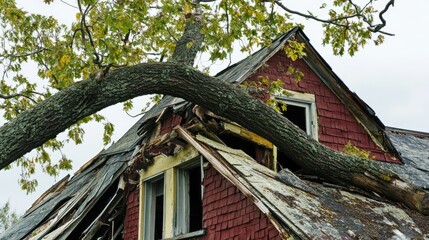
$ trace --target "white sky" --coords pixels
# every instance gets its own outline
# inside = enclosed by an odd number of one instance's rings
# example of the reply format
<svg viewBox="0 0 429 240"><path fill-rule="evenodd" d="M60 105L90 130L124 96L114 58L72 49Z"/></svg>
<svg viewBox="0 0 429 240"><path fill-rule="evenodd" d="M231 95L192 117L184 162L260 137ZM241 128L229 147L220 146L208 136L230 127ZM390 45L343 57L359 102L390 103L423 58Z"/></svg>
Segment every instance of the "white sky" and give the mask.
<svg viewBox="0 0 429 240"><path fill-rule="evenodd" d="M386 30L397 35L393 37L387 37L384 44L378 47L367 46L353 57L343 56L344 57L333 56L329 47L322 47L321 42L322 32L319 24L302 21L307 25L304 31L315 48L350 89L358 94L367 104L373 108L378 116L385 125L394 127L429 132L429 125L427 121L429 117L428 107L429 87L429 49L426 45L429 34L425 29L429 24L427 14L429 10L429 0L414 0L412 1L396 1L394 6L385 16L388 22ZM20 172L17 168L9 171L0 171L0 205L9 200L12 206L17 212L22 213L30 206L32 202L54 183L55 179L42 174L38 174L39 187L35 193L27 195L19 189L17 182ZM99 152L103 147L101 141L102 127L97 125L90 125L86 130L86 139L83 145L75 146L68 146L64 153L74 160L74 170L70 172L71 175L84 163ZM74 10L59 1L52 6L47 7L38 0L26 1L22 0L17 2L25 3L25 8L39 13L52 14L60 18L62 22L67 22L74 18ZM137 119L129 117L120 111L121 105L103 110L103 114L116 125L116 133L113 139L117 140ZM322 1L306 0L306 4ZM60 179L68 173L63 173L56 180ZM219 70L225 66L218 66Z"/></svg>

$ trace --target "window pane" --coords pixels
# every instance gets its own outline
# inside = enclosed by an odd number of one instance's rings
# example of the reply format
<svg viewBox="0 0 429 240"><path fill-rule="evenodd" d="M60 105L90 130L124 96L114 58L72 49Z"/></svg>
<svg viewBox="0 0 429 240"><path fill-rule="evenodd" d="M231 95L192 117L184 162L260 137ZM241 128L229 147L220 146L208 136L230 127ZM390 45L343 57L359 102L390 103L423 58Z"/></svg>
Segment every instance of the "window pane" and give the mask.
<svg viewBox="0 0 429 240"><path fill-rule="evenodd" d="M145 191L144 214L144 239L163 239L164 211L164 178L158 178L156 179L145 182Z"/></svg>
<svg viewBox="0 0 429 240"><path fill-rule="evenodd" d="M189 230L191 232L203 229L202 228L202 211L201 188L201 171L200 166L194 168L189 170L189 200L190 208L189 225L190 223Z"/></svg>
<svg viewBox="0 0 429 240"><path fill-rule="evenodd" d="M306 108L292 105L290 105L292 104L287 104L287 110L281 113L283 114L283 115L305 132L307 132L306 110Z"/></svg>
<svg viewBox="0 0 429 240"><path fill-rule="evenodd" d="M155 220L154 233L155 239L162 239L163 235L162 236L163 230L163 226L164 206L164 183L163 178L155 183L155 196L156 194L155 201Z"/></svg>
<svg viewBox="0 0 429 240"><path fill-rule="evenodd" d="M179 169L178 170L177 202L176 217L176 225L175 234L179 235L197 231L202 229L202 212L203 214L202 206L202 179L201 166L199 163Z"/></svg>

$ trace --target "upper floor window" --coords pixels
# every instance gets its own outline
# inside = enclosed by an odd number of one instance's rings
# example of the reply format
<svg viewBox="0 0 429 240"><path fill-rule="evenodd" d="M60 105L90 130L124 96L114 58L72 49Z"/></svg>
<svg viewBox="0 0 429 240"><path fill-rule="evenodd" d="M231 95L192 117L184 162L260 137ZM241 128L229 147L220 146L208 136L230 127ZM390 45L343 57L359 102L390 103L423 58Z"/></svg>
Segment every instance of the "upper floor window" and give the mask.
<svg viewBox="0 0 429 240"><path fill-rule="evenodd" d="M315 101L315 97L313 94L294 92L296 91L287 90L291 95L286 97L280 96L276 97L277 100L286 104L287 110L282 112L283 116L287 118L310 136L317 140L318 138L318 129L316 107Z"/></svg>
<svg viewBox="0 0 429 240"><path fill-rule="evenodd" d="M283 116L284 116L310 136L316 140L318 139L318 128L316 107L315 100L315 96L312 94L295 92L290 90L286 90L292 95L286 97L280 96L275 98L280 102L285 103L287 108L286 111L282 111ZM280 151L276 151L276 158L275 169L278 171L284 168L287 168L292 171L296 172L301 170L301 167L287 157L284 153Z"/></svg>

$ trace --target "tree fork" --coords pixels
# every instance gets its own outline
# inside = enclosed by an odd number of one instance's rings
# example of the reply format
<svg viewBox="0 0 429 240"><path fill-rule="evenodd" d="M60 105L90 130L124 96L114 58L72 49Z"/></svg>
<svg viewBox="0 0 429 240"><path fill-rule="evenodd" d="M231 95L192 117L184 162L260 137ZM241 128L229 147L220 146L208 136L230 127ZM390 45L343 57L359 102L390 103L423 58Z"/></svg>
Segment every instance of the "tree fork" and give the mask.
<svg viewBox="0 0 429 240"><path fill-rule="evenodd" d="M83 81L65 89L29 110L22 113L16 118L0 128L0 168L2 169L26 153L54 137L79 120L109 106L138 96L155 93L170 95L183 98L189 101L205 107L216 114L236 122L271 141L292 160L307 170L311 171L324 178L340 184L351 184L401 202L425 215L429 215L429 196L428 192L403 181L394 174L383 169L381 165L377 162L345 155L327 148L309 137L297 127L273 109L234 86L213 77L208 76L192 68L179 63L171 62L167 63L148 63L117 69L108 74L102 82L89 81ZM91 91L96 87L101 91Z"/></svg>
<svg viewBox="0 0 429 240"><path fill-rule="evenodd" d="M175 48L171 61L183 63L192 66L195 60L197 54L200 49L202 43L204 39L204 35L200 32L202 27L202 19L201 6L199 5L199 1L194 2L195 7L194 11L187 21L184 32L181 37L177 42Z"/></svg>

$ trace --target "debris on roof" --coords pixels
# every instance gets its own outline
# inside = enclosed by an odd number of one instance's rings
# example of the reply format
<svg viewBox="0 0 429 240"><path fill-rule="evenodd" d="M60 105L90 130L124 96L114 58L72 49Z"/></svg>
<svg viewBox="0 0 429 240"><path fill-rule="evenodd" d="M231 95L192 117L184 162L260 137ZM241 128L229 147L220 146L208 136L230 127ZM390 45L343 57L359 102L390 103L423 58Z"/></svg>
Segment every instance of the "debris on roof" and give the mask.
<svg viewBox="0 0 429 240"><path fill-rule="evenodd" d="M300 238L307 239L401 239L404 235L406 239L429 237L428 232L425 236L415 222L412 216L408 215L405 211L393 203L377 201L363 196L334 188L326 187L321 184L295 179L286 184L279 180L276 173L258 163L240 150L232 149L201 136L196 136L197 142L219 154L211 154L211 158L216 158L225 164L224 169L232 169L239 175L230 174L230 177L236 178L250 192L269 209L270 213L290 230ZM429 217L424 218L429 221Z"/></svg>

